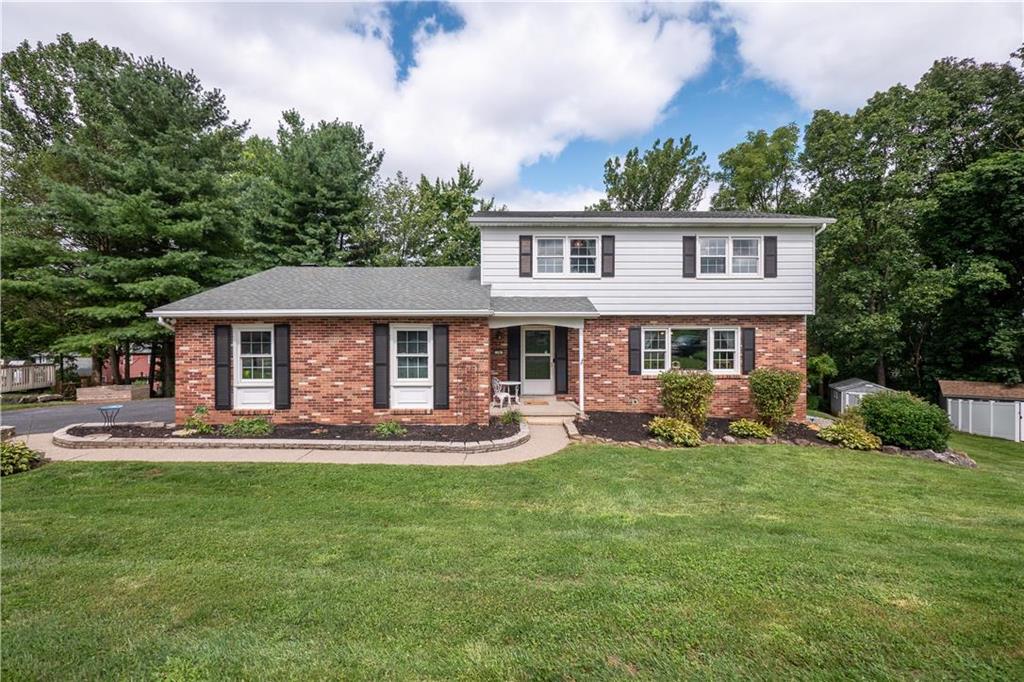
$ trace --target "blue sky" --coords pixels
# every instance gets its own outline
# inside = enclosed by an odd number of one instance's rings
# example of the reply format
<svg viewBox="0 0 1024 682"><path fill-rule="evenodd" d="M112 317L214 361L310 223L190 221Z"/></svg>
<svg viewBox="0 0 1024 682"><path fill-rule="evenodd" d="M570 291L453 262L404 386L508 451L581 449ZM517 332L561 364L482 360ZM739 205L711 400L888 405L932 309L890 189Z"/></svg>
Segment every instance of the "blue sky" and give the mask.
<svg viewBox="0 0 1024 682"><path fill-rule="evenodd" d="M223 90L233 116L249 121L253 134L274 135L281 111L294 107L309 121L337 119L363 124L369 138L386 152L384 172L452 176L459 162L470 162L498 202L519 209L577 209L600 198L604 160L636 146L647 148L655 139L690 135L711 161L751 130L807 121L817 107L851 111L873 93L897 82L913 84L935 59L947 56L1002 62L1024 42L1024 2L579 4L95 3L3 3L3 49L22 41L51 41L60 31L164 59L180 69L194 70L206 86Z"/></svg>

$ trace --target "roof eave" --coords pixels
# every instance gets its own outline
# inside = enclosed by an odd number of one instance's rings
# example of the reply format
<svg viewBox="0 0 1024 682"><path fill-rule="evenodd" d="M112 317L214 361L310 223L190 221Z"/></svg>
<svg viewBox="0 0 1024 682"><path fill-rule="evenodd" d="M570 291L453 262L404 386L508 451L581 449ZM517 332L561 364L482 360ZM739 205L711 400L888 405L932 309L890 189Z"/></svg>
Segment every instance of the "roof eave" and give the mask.
<svg viewBox="0 0 1024 682"><path fill-rule="evenodd" d="M150 318L180 319L187 318L214 318L235 319L259 317L489 317L492 313L490 309L449 310L358 310L346 309L342 310L322 309L265 309L243 310L177 310L157 309L146 314Z"/></svg>
<svg viewBox="0 0 1024 682"><path fill-rule="evenodd" d="M837 219L816 217L800 218L681 218L670 217L630 218L600 217L487 217L470 217L469 223L480 226L507 227L539 225L559 226L578 225L614 224L624 226L749 226L802 227L821 227L835 223Z"/></svg>

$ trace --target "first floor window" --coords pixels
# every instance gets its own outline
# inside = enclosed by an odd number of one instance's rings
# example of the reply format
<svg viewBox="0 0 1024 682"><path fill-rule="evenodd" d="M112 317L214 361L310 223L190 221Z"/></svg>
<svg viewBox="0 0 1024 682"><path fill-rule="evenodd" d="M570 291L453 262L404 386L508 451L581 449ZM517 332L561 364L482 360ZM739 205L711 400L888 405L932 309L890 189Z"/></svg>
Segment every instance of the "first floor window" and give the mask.
<svg viewBox="0 0 1024 682"><path fill-rule="evenodd" d="M739 372L739 335L737 329L691 328L648 328L643 330L642 372L646 374L656 374L668 369L705 371L725 373Z"/></svg>
<svg viewBox="0 0 1024 682"><path fill-rule="evenodd" d="M273 380L273 349L272 330L240 330L238 335L239 351L238 355L241 381L264 381Z"/></svg>
<svg viewBox="0 0 1024 682"><path fill-rule="evenodd" d="M645 330L644 335L643 362L643 370L648 371L663 371L665 368L666 356L666 330Z"/></svg>
<svg viewBox="0 0 1024 682"><path fill-rule="evenodd" d="M675 369L692 370L707 370L707 329L672 329L671 367Z"/></svg>
<svg viewBox="0 0 1024 682"><path fill-rule="evenodd" d="M545 274L554 274L563 273L564 249L564 240L561 238L538 238L536 243L537 259L537 272Z"/></svg>
<svg viewBox="0 0 1024 682"><path fill-rule="evenodd" d="M396 377L401 380L429 379L429 332L425 329L398 329L396 333Z"/></svg>
<svg viewBox="0 0 1024 682"><path fill-rule="evenodd" d="M736 351L737 347L735 330L712 330L713 346L712 370L736 370Z"/></svg>

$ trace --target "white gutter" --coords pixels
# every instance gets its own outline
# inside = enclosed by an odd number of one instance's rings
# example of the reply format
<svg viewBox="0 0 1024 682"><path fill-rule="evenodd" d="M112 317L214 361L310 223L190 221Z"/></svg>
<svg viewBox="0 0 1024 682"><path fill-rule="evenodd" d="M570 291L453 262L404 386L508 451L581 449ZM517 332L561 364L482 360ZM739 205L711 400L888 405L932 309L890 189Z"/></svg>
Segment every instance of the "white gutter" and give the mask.
<svg viewBox="0 0 1024 682"><path fill-rule="evenodd" d="M469 310L370 310L333 309L256 309L252 310L165 310L158 313L154 312L147 313L148 317L159 319L163 317L184 318L207 318L211 317L232 318L265 317L386 317L390 316L413 317L489 317L492 313L490 309Z"/></svg>
<svg viewBox="0 0 1024 682"><path fill-rule="evenodd" d="M519 311L493 311L492 317L519 317L542 318L554 317L563 318L568 317L590 319L595 319L599 317L598 311L576 312L553 312L549 311L541 312Z"/></svg>
<svg viewBox="0 0 1024 682"><path fill-rule="evenodd" d="M639 218L587 217L488 217L469 218L471 224L483 226L506 227L541 225L551 226L582 225L651 226L756 226L801 227L825 225L834 223L836 219L806 218L668 218L661 217Z"/></svg>

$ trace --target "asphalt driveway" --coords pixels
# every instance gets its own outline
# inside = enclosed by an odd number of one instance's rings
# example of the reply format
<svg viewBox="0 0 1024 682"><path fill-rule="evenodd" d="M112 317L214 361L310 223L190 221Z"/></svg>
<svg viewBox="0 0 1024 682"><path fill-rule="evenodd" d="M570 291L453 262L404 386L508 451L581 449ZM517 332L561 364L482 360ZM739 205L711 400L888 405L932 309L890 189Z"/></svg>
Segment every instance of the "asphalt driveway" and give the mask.
<svg viewBox="0 0 1024 682"><path fill-rule="evenodd" d="M16 434L43 433L50 433L65 426L76 423L103 421L97 409L101 404L66 405L68 406L28 408L0 413L0 423L15 426ZM163 398L124 402L117 421L174 421L174 398Z"/></svg>

